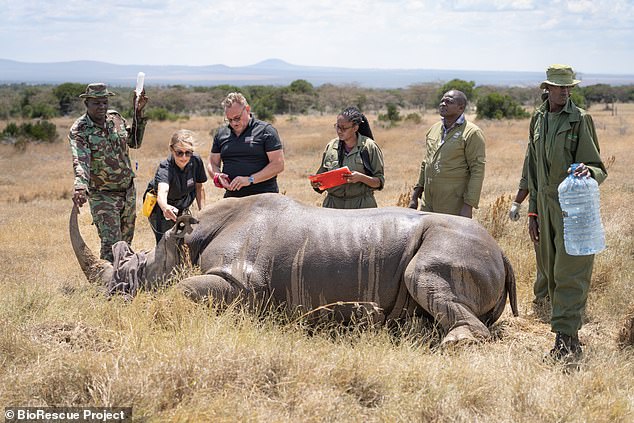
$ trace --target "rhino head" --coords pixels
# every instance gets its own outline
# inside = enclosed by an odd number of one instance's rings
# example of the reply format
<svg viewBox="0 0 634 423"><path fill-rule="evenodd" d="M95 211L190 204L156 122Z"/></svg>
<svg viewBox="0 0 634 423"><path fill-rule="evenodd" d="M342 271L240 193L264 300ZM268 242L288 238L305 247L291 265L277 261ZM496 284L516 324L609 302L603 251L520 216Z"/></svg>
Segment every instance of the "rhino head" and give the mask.
<svg viewBox="0 0 634 423"><path fill-rule="evenodd" d="M174 226L166 232L154 249L146 253L145 278L151 287L155 282L167 277L175 267L179 264L182 252L181 246L186 235L193 231L193 225L199 223L197 219L190 215L183 215L178 217Z"/></svg>
<svg viewBox="0 0 634 423"><path fill-rule="evenodd" d="M173 228L166 232L164 236L154 249L147 252L134 253L126 243L121 241L114 245L115 253L115 265L106 260L99 259L85 243L79 229L77 216L79 212L77 206L73 206L69 222L69 228L71 243L79 264L84 273L89 281L110 289L115 284L127 283L137 287L140 282L147 287L151 287L158 281L169 275L174 267L179 263L181 251L179 247L185 236L193 231L192 225L197 224L198 220L190 215L184 215L178 218ZM125 281L126 275L141 275L142 281Z"/></svg>

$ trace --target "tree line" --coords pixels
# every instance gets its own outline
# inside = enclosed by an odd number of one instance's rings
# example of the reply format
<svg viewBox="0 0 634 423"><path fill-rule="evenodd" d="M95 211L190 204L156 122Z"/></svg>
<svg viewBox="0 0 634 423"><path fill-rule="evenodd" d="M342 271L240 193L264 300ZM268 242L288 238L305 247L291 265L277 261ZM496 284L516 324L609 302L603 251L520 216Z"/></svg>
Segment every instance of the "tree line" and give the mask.
<svg viewBox="0 0 634 423"><path fill-rule="evenodd" d="M261 119L273 120L275 115L291 115L315 113L335 113L350 105L355 105L365 112L375 112L391 124L402 118L398 110L419 111L436 108L443 93L450 89L459 89L467 95L471 108L476 110L478 118L501 119L525 117L536 106L541 103L541 91L536 87L520 87L476 86L475 82L455 79L446 83L423 83L396 89L365 88L355 85L342 85L324 84L316 87L307 81L299 79L286 86L254 85L239 87L230 85L200 86L171 85L167 86L147 86L147 92L151 100L146 110L148 117L157 120L173 120L194 115L218 115L222 113L221 102L228 92L237 91L244 93L251 105L254 113ZM49 119L56 116L77 115L84 113L85 109L78 95L84 92L86 84L69 82L58 85L40 85L12 84L0 85L0 119ZM634 85L615 86L598 84L585 87L577 87L573 92L573 99L580 107L588 107L594 103L634 102ZM130 107L132 92L131 87L109 87L118 95L110 98L110 106L129 118L132 111Z"/></svg>

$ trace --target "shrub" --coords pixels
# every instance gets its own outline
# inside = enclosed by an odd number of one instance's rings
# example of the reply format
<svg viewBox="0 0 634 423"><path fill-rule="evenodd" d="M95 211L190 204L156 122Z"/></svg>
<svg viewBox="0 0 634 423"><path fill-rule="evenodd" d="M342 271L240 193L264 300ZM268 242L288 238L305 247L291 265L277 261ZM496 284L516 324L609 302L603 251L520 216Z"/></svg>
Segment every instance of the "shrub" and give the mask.
<svg viewBox="0 0 634 423"><path fill-rule="evenodd" d="M264 99L257 99L252 102L252 109L253 113L257 119L273 123L275 119L274 114L272 108L268 102Z"/></svg>
<svg viewBox="0 0 634 423"><path fill-rule="evenodd" d="M378 120L384 122L388 122L390 126L394 126L398 122L402 120L402 118L399 113L397 105L393 103L387 103L387 114L378 114Z"/></svg>
<svg viewBox="0 0 634 423"><path fill-rule="evenodd" d="M586 101L586 99L581 91L574 89L570 94L570 96L572 100L578 107L583 108L585 109L588 105Z"/></svg>
<svg viewBox="0 0 634 423"><path fill-rule="evenodd" d="M31 125L30 132L27 132L25 135L29 136L34 139L40 141L48 142L52 142L56 140L58 136L56 129L56 125L49 121L43 120Z"/></svg>
<svg viewBox="0 0 634 423"><path fill-rule="evenodd" d="M58 100L59 112L63 115L68 115L73 109L74 103L79 103L78 96L84 92L85 88L85 84L67 82L69 83L63 83L54 88L52 92Z"/></svg>
<svg viewBox="0 0 634 423"><path fill-rule="evenodd" d="M409 122L417 125L421 123L422 119L419 113L414 112L407 115L404 120L407 122Z"/></svg>
<svg viewBox="0 0 634 423"><path fill-rule="evenodd" d="M31 111L29 115L24 117L34 118L49 119L56 116L57 112L55 108L50 105L46 104L39 103L31 106L26 107L31 107Z"/></svg>
<svg viewBox="0 0 634 423"><path fill-rule="evenodd" d="M491 93L477 100L477 117L480 119L524 118L529 116L529 113L516 101L510 95L503 95L496 93Z"/></svg>
<svg viewBox="0 0 634 423"><path fill-rule="evenodd" d="M8 140L14 144L19 140L26 141L53 142L57 140L58 136L55 123L43 120L32 123L29 122L21 124L19 127L15 122L10 122L1 133L3 139Z"/></svg>
<svg viewBox="0 0 634 423"><path fill-rule="evenodd" d="M10 122L5 128L2 133L3 137L17 137L19 134L19 129L18 125L14 122Z"/></svg>
<svg viewBox="0 0 634 423"><path fill-rule="evenodd" d="M179 115L168 111L167 109L160 107L156 108L152 108L145 113L146 117L152 120L163 121L169 120L170 121L175 121L181 118Z"/></svg>

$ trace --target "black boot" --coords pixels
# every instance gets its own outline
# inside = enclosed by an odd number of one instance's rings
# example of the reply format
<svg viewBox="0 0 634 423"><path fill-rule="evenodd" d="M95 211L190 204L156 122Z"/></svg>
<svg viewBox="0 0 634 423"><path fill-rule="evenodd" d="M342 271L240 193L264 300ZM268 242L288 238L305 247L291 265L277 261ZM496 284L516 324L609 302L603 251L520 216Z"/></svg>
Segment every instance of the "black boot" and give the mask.
<svg viewBox="0 0 634 423"><path fill-rule="evenodd" d="M572 359L578 359L581 357L582 353L581 345L577 336L573 336L557 332L554 348L550 350L549 356L554 360L559 361L566 361Z"/></svg>

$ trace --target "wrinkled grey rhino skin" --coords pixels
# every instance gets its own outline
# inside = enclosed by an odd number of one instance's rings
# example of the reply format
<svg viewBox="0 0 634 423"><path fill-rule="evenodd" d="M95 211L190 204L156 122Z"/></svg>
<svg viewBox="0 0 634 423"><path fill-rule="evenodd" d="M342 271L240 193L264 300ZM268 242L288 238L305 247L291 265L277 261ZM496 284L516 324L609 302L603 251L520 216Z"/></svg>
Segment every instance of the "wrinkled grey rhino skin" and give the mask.
<svg viewBox="0 0 634 423"><path fill-rule="evenodd" d="M337 210L306 206L280 194L262 194L243 198L224 199L207 208L196 219L187 216L177 222L179 236L170 230L153 252L149 252L143 272L149 283L170 273L177 261L176 240L181 237L189 247L192 260L199 265L204 274L182 280L178 288L194 299L212 298L226 301L259 294L291 307L302 307L307 310L339 302L373 304L387 321L422 310L435 318L446 334L442 343L488 338L490 334L487 326L497 320L503 312L508 294L513 314L517 315L515 279L511 265L495 241L483 227L473 220L449 215L419 212L411 209L394 207L356 210ZM92 257L92 274L85 271L88 277L107 283L112 274L111 265ZM80 264L88 262L85 245L74 248ZM81 237L71 214L71 237L74 246Z"/></svg>

